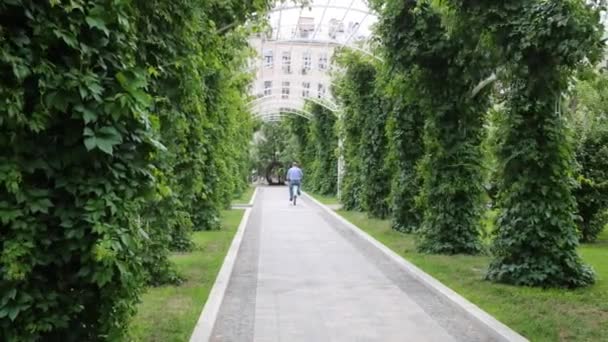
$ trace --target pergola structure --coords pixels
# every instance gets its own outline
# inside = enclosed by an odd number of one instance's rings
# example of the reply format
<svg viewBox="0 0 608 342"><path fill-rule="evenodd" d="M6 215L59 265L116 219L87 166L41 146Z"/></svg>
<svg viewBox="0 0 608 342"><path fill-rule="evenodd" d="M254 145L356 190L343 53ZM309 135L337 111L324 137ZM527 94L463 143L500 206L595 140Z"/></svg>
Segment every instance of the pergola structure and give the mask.
<svg viewBox="0 0 608 342"><path fill-rule="evenodd" d="M367 42L371 32L371 27L377 20L377 15L370 9L366 0L315 0L310 4L303 6L290 1L281 2L277 1L275 7L268 12L269 30L264 34L253 37L250 41L259 52L253 64L256 70L256 78L252 95L256 98L249 103L252 115L265 121L276 121L287 115L297 115L308 118L312 115L304 109L307 101L315 102L334 113L339 113L339 108L330 91L331 57L326 67L313 69L310 56L307 67L293 68L294 52L297 58L312 49L317 53L324 50L326 56L332 54L335 48L342 47L356 50L369 55L373 55ZM310 88L312 84L317 85L315 89ZM274 66L281 62L281 67Z"/></svg>

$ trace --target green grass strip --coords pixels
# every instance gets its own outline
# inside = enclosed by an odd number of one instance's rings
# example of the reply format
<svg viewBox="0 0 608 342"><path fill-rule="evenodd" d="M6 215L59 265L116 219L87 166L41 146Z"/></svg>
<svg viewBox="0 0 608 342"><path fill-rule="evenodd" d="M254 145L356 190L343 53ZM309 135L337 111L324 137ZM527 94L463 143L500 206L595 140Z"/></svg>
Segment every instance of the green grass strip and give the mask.
<svg viewBox="0 0 608 342"><path fill-rule="evenodd" d="M597 243L580 247L579 251L585 261L594 267L598 275L598 282L591 287L574 290L552 289L545 290L538 288L507 286L484 281L483 277L490 260L489 256L463 256L427 255L416 252L414 236L397 232L391 229L389 221L368 218L366 214L357 212L337 211L345 218L461 295L532 341L604 341L608 335L608 231L604 232Z"/></svg>
<svg viewBox="0 0 608 342"><path fill-rule="evenodd" d="M194 232L193 237L196 247L193 252L175 254L171 257L184 281L180 286L163 286L149 289L143 296L137 314L134 318L130 328L130 335L134 341L157 342L179 342L188 341L210 292L243 215L244 210L230 210L222 212L222 230Z"/></svg>

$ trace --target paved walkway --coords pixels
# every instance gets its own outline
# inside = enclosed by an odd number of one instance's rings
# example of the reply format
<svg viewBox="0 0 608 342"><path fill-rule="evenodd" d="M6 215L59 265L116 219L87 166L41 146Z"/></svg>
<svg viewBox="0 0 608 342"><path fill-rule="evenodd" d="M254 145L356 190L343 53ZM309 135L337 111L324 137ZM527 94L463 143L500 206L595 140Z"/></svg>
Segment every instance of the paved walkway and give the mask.
<svg viewBox="0 0 608 342"><path fill-rule="evenodd" d="M456 308L435 295L373 246L359 237L313 202L305 198L295 207L289 205L286 187L261 187L252 211L231 279L212 334L212 341L283 341L288 342L307 341L492 341L491 337L484 334Z"/></svg>

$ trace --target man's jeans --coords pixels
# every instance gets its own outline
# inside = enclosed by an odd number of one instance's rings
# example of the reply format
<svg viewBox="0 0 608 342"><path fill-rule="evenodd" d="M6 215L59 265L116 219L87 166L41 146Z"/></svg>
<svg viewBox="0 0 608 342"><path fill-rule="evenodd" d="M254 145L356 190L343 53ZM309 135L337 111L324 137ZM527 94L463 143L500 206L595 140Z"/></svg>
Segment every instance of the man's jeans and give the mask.
<svg viewBox="0 0 608 342"><path fill-rule="evenodd" d="M301 187L301 181L299 180L289 181L289 187L290 201L293 200L293 186L296 185L298 186L298 195L301 195L300 189Z"/></svg>

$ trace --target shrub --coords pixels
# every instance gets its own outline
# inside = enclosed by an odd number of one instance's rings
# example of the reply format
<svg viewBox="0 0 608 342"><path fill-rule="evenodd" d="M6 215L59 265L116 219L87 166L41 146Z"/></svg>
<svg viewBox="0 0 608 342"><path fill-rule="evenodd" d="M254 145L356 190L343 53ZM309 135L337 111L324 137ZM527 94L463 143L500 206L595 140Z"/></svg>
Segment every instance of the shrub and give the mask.
<svg viewBox="0 0 608 342"><path fill-rule="evenodd" d="M150 157L157 149L157 133L150 123L157 119L149 112L150 98L145 91L147 76L135 63L136 38L133 25L133 8L124 2L96 0L87 2L33 1L2 0L0 4L0 40L2 77L0 81L0 222L2 226L0 264L0 341L57 340L119 340L134 309L145 275L143 264L147 246L147 234L140 214L153 185Z"/></svg>

